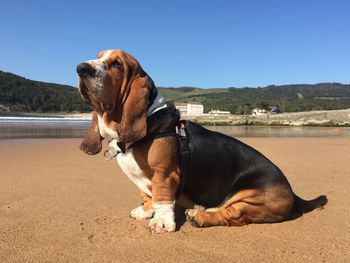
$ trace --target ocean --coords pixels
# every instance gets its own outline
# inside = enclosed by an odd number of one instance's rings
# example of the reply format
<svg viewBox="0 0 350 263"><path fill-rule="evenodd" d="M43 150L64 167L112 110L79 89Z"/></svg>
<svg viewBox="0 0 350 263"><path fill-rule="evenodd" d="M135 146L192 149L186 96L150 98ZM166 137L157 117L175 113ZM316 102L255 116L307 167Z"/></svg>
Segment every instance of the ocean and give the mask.
<svg viewBox="0 0 350 263"><path fill-rule="evenodd" d="M91 117L32 117L4 116L0 116L0 139L30 138L79 138L84 136L86 132L90 125Z"/></svg>
<svg viewBox="0 0 350 263"><path fill-rule="evenodd" d="M90 126L91 117L71 117L42 117L4 116L0 116L0 139L33 138L83 138ZM282 126L278 127L270 126L210 126L206 128L216 131L235 137L241 138L248 137L260 137L264 138L271 137L281 138L290 137L350 137L350 127L315 127L293 126Z"/></svg>

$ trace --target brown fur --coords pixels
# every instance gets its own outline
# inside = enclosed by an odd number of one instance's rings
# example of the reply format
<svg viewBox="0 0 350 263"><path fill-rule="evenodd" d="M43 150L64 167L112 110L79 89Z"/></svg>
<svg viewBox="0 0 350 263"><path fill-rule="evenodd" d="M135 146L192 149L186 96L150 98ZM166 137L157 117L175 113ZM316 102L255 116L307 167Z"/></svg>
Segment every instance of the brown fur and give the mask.
<svg viewBox="0 0 350 263"><path fill-rule="evenodd" d="M180 181L180 174L178 150L176 139L175 137L167 137L154 140L153 142L146 143L138 146L133 149L134 157L145 176L151 179L152 184L152 202L161 203L172 203L175 199L176 191Z"/></svg>
<svg viewBox="0 0 350 263"><path fill-rule="evenodd" d="M143 201L142 206L143 204L144 211L149 211L153 209L152 206L152 201L150 196L141 191L140 190L140 194Z"/></svg>
<svg viewBox="0 0 350 263"><path fill-rule="evenodd" d="M102 150L102 146L101 142L103 138L100 135L98 125L98 120L97 113L93 111L91 126L81 144L80 147L81 150L90 155L93 155L98 153Z"/></svg>

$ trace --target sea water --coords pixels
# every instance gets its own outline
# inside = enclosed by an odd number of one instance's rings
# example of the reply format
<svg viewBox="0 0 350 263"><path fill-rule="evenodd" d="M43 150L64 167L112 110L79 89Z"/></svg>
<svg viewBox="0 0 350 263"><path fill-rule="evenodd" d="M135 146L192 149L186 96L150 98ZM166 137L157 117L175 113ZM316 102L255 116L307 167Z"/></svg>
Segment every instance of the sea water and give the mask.
<svg viewBox="0 0 350 263"><path fill-rule="evenodd" d="M80 138L84 137L89 127L90 127L91 117L22 117L0 116L0 139L29 138ZM293 126L284 126L280 127L268 126L211 126L206 128L238 138L253 137L339 137L350 137L350 127L315 127Z"/></svg>

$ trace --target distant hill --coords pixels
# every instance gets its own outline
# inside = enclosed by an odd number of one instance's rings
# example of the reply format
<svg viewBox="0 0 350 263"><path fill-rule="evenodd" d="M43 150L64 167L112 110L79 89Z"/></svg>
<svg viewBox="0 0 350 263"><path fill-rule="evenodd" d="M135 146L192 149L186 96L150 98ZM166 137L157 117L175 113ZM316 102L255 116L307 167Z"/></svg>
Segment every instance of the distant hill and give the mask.
<svg viewBox="0 0 350 263"><path fill-rule="evenodd" d="M183 102L201 102L204 106L204 111L207 112L213 109L227 110L234 114L250 114L253 108L259 107L267 109L278 104L283 112L292 112L318 110L330 110L350 108L350 85L337 83L321 83L312 85L308 84L286 85L277 86L273 85L261 88L240 88L204 89L193 87L186 87L172 88L158 87L159 92L168 100ZM11 73L0 71L0 111L48 112L85 112L91 110L88 105L84 103L76 88L70 86L30 80Z"/></svg>
<svg viewBox="0 0 350 263"><path fill-rule="evenodd" d="M11 73L0 71L0 111L11 111L34 112L75 112L73 111L84 112L91 111L88 105L84 103L78 92L77 88L65 85L56 84L30 80Z"/></svg>
<svg viewBox="0 0 350 263"><path fill-rule="evenodd" d="M159 88L160 93L169 99L184 102L201 102L204 106L204 111L207 112L213 109L217 109L229 111L233 114L250 114L255 107L269 109L276 104L280 106L281 110L285 112L295 112L317 110L330 110L350 108L350 85L335 83L321 83L312 85L308 84L286 85L277 86L273 85L262 88L235 88L215 89L183 88Z"/></svg>

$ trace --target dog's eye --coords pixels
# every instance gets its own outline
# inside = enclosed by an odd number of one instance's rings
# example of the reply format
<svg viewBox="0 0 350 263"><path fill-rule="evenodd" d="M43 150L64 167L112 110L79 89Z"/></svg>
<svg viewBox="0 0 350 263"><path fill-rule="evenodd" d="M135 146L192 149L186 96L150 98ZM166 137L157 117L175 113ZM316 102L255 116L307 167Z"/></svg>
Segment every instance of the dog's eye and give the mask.
<svg viewBox="0 0 350 263"><path fill-rule="evenodd" d="M111 67L118 68L122 68L122 64L118 61L115 61L111 63L110 66Z"/></svg>

